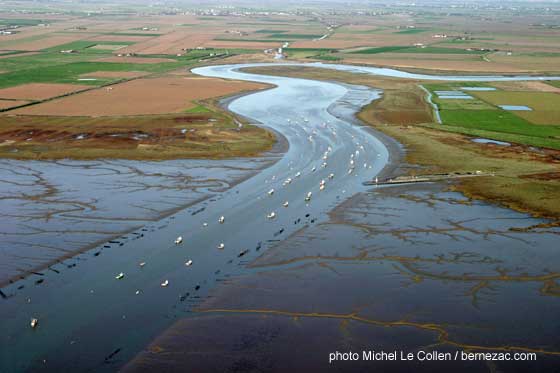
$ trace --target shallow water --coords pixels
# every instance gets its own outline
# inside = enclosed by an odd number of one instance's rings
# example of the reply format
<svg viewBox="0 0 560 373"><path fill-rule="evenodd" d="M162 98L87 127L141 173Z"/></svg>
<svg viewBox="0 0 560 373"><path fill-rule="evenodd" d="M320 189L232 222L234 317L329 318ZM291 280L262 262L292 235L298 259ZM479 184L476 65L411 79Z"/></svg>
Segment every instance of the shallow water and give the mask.
<svg viewBox="0 0 560 373"><path fill-rule="evenodd" d="M387 149L365 129L340 119L360 106L378 97L378 91L363 88L284 78L255 78L246 74L246 79L255 79L280 85L276 89L260 92L237 99L229 105L233 111L263 123L284 135L290 144L288 151L278 162L249 179L207 201L196 204L169 217L150 224L119 237L107 250L92 249L2 289L5 298L0 313L4 332L0 337L0 360L4 371L89 369L112 371L125 362L176 319L189 314L190 309L204 299L206 292L232 275L243 271L245 263L306 224L314 225L326 218L326 213L346 197L364 189L361 182L374 176L384 167L388 158ZM227 77L238 77L242 74L227 68L212 68L208 72ZM31 316L40 319L39 325L34 331L28 326ZM150 200L159 200L158 196L165 191L152 190ZM176 247L173 242L178 235L183 236L184 244ZM355 169L349 174L351 155L355 157ZM304 201L308 191L313 193L311 201ZM265 217L275 211L277 218L270 220ZM217 222L221 214L226 218L224 225ZM326 179L326 188L320 191L320 182ZM125 275L121 281L115 278L121 271ZM271 197L266 193L273 187L276 191ZM110 204L121 205L118 197ZM192 266L184 266L188 260L194 261ZM224 243L225 249L218 249L219 243ZM288 209L281 205L289 200ZM168 280L167 288L159 285ZM292 179L291 183L283 185L288 178Z"/></svg>
<svg viewBox="0 0 560 373"><path fill-rule="evenodd" d="M375 189L355 196L334 210L329 221L302 230L269 250L250 264L252 272L232 278L214 291L192 316L178 322L135 359L127 371L149 371L159 367L195 369L203 367L208 372L228 371L239 365L275 372L308 367L312 370L330 369L352 371L375 367L384 371L488 371L483 362L428 362L421 364L398 363L342 362L328 366L328 352L374 350L414 352L420 350L448 351L485 349L499 351L514 346L520 351L542 350L536 362L492 363L496 369L509 372L532 371L554 371L558 363L560 321L556 317L560 312L560 257L556 248L560 232L559 228L529 228L541 222L526 215L480 202L470 201L458 193L446 192L440 183ZM226 362L216 356L229 356ZM164 354L153 353L161 348Z"/></svg>
<svg viewBox="0 0 560 373"><path fill-rule="evenodd" d="M358 107L378 97L379 92L365 88L299 79L256 76L234 70L248 65L206 67L194 71L202 75L258 81L277 85L278 88L241 97L231 103L230 110L261 122L285 136L291 146L283 158L257 175L212 198L126 234L114 245L99 254L99 247L52 266L45 273L35 274L2 289L0 316L3 332L0 336L0 367L4 371L58 371L80 370L115 371L176 320L192 316L192 311L202 303L208 304L210 289L228 290L220 285L240 276L251 276L264 269L246 267L264 252L270 259L283 252L283 240L295 233L317 229L321 236L298 248L299 252L344 254L360 242L372 244L358 232L335 228L322 232L329 225L327 213L349 197L367 189L360 183L377 175L389 160L389 151L370 132L345 117ZM282 291L267 293L274 302L286 302L286 307L314 304L307 302L330 285L337 289L337 275L326 264L295 275L305 283L286 282L294 285L296 297L284 296ZM389 279L395 275L394 263L382 263L377 274L364 266L348 267L347 278L357 287L367 290L368 279L374 279L380 288L373 286L372 291L389 294L383 284L386 278L391 289L401 289ZM356 304L355 293L348 291L336 302L318 297L316 306L331 304L337 312ZM554 271L556 258L549 247L549 232L531 237L531 244L546 251L545 257ZM386 221L382 214L390 214L392 204L384 205L380 198L379 203L383 208L376 224L394 228L395 232L413 229L396 221ZM421 198L404 209L411 219L427 223L426 211L420 208L425 203ZM488 222L498 222L496 227L505 229L499 218L506 210L488 206ZM465 204L457 203L461 217L476 219L477 210ZM149 200L161 201L160 196L169 196L165 187L151 191ZM441 234L436 237L442 244L455 244L455 235ZM391 305L397 312L410 308L408 299ZM429 300L430 291L409 292L413 300L421 296ZM441 306L457 313L456 318L461 319L460 310L443 301ZM40 318L39 326L34 330L29 327L30 316ZM127 197L126 193L107 203L116 207ZM180 234L185 244L176 247L172 241ZM474 234L465 240L475 246L479 235ZM545 289L554 294L554 281ZM390 310L381 308L381 315L390 316ZM217 222L221 215L226 217L224 225ZM326 180L326 188L320 191L321 180ZM435 255L427 244L426 255ZM121 281L114 278L121 272L125 275ZM314 193L309 201L304 200L308 192ZM275 220L265 217L276 211ZM193 260L193 266L185 266L186 260ZM287 242L296 243L297 234ZM174 165L171 174L182 167ZM216 247L221 243L225 244L223 251ZM112 193L103 189L102 197ZM336 242L341 253L334 252ZM276 191L271 196L267 192L272 188ZM357 67L343 67L357 72ZM549 324L554 332L557 324ZM203 179L210 179L203 170ZM281 207L288 200L289 208ZM168 280L168 287L159 285ZM112 220L120 215L111 213ZM367 216L367 210L357 214ZM431 338L431 332L422 337Z"/></svg>
<svg viewBox="0 0 560 373"><path fill-rule="evenodd" d="M522 105L497 105L501 108L505 110L512 111L532 111L532 109L530 107Z"/></svg>
<svg viewBox="0 0 560 373"><path fill-rule="evenodd" d="M5 283L9 280L51 264L61 258L70 256L90 246L99 245L98 252L119 244L105 243L110 239L159 220L164 216L178 209L215 195L241 180L254 174L260 169L271 164L275 156L269 155L260 159L213 161L185 160L150 162L116 160L84 161L63 161L49 162L6 160L0 161L0 231L2 248L0 266L0 283Z"/></svg>
<svg viewBox="0 0 560 373"><path fill-rule="evenodd" d="M476 138L471 140L472 142L486 144L492 144L504 146L511 146L511 144L510 143L497 140L488 139L484 138Z"/></svg>

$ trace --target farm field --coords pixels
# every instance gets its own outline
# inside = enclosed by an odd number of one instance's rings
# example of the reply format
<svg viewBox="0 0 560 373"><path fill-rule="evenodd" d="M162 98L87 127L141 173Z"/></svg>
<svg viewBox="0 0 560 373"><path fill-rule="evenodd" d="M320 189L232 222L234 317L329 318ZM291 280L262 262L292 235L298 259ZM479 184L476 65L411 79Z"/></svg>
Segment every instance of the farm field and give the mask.
<svg viewBox="0 0 560 373"><path fill-rule="evenodd" d="M554 202L560 198L560 183L557 177L557 158L560 154L560 126L538 126L481 100L440 100L443 104L442 117L444 124L435 124L430 107L426 101L426 93L419 88L420 83L432 91L441 90L458 90L462 87L490 87L485 83L426 83L418 81L393 79L384 77L360 76L350 73L313 68L279 67L250 68L246 70L257 73L312 79L341 81L352 84L362 84L385 90L383 97L364 107L360 113L359 118L383 132L397 139L407 147L407 162L427 167L421 172L451 172L476 169L492 170L498 177L458 182L453 188L475 198L499 202L516 209L554 218L560 217L560 205ZM472 138L482 137L511 142L512 146L473 143ZM492 87L518 87L520 83L512 82L491 83ZM527 145L547 147L537 152L529 151ZM448 118L460 124L445 124L445 112L450 113ZM414 168L408 172L412 174L417 172ZM468 91L469 95L481 92ZM534 88L535 84L523 84Z"/></svg>
<svg viewBox="0 0 560 373"><path fill-rule="evenodd" d="M244 82L234 82L217 79L194 77L163 76L159 77L136 79L105 88L101 88L12 111L9 114L69 116L112 116L164 114L181 112L196 107L194 101L243 92L262 89L263 85ZM157 99L165 96L164 100Z"/></svg>
<svg viewBox="0 0 560 373"><path fill-rule="evenodd" d="M332 0L118 1L2 0L0 14L0 372L312 372L559 372L560 257L557 249L560 230L560 0Z"/></svg>
<svg viewBox="0 0 560 373"><path fill-rule="evenodd" d="M442 84L424 84L424 87L432 92L432 101L438 106L443 125L456 132L462 132L472 135L478 134L482 136L504 141L560 149L560 95L553 92L542 92L543 88L549 90L544 82L533 82L533 84L503 83L483 84L454 83ZM438 97L437 91L455 91L468 94L472 99L449 99ZM530 111L506 110L501 107L502 105L521 106L530 107ZM495 89L491 91L480 91L464 90L465 86L489 87ZM519 87L523 87L524 91L516 91Z"/></svg>

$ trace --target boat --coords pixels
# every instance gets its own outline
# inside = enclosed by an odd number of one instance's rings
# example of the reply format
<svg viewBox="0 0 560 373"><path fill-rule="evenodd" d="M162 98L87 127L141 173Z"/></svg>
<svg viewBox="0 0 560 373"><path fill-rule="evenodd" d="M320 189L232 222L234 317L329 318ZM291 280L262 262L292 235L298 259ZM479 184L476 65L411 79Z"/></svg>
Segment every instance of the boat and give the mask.
<svg viewBox="0 0 560 373"><path fill-rule="evenodd" d="M216 247L221 250L225 248L225 244L223 243L221 243Z"/></svg>
<svg viewBox="0 0 560 373"><path fill-rule="evenodd" d="M187 266L191 266L193 262L192 260L188 260L185 264Z"/></svg>
<svg viewBox="0 0 560 373"><path fill-rule="evenodd" d="M288 207L289 206L289 202L287 201L286 200L283 204L283 207Z"/></svg>
<svg viewBox="0 0 560 373"><path fill-rule="evenodd" d="M321 191L325 189L325 185L323 183L321 186L320 184L319 190Z"/></svg>
<svg viewBox="0 0 560 373"><path fill-rule="evenodd" d="M183 241L183 240L182 236L178 236L180 237L177 237L175 241L174 240L175 245L178 245L182 243Z"/></svg>
<svg viewBox="0 0 560 373"><path fill-rule="evenodd" d="M206 223L205 221L203 224L203 227L207 227L208 225L207 221Z"/></svg>
<svg viewBox="0 0 560 373"><path fill-rule="evenodd" d="M276 216L275 212L272 212L268 214L267 217L269 219L274 219Z"/></svg>
<svg viewBox="0 0 560 373"><path fill-rule="evenodd" d="M270 189L268 192L268 195L272 196L274 193L274 189Z"/></svg>
<svg viewBox="0 0 560 373"><path fill-rule="evenodd" d="M331 172L328 176L328 178L332 180L334 178L334 174L332 173Z"/></svg>
<svg viewBox="0 0 560 373"><path fill-rule="evenodd" d="M35 328L38 324L38 319L36 318L31 318L30 324L31 328Z"/></svg>
<svg viewBox="0 0 560 373"><path fill-rule="evenodd" d="M170 281L166 280L161 283L161 287L167 287L169 283L169 282Z"/></svg>
<svg viewBox="0 0 560 373"><path fill-rule="evenodd" d="M309 201L311 200L312 192L308 192L307 196L305 197L305 201Z"/></svg>
<svg viewBox="0 0 560 373"><path fill-rule="evenodd" d="M115 278L118 280L122 279L123 277L124 279L124 273L122 272L118 274Z"/></svg>
<svg viewBox="0 0 560 373"><path fill-rule="evenodd" d="M315 172L316 171L316 167L314 167L316 166L312 167L311 172Z"/></svg>
<svg viewBox="0 0 560 373"><path fill-rule="evenodd" d="M249 251L250 250L246 249L242 251L238 254L238 257L241 257L248 253Z"/></svg>
<svg viewBox="0 0 560 373"><path fill-rule="evenodd" d="M219 221L220 224L223 224L225 221L225 217L223 216L221 216L218 221Z"/></svg>
<svg viewBox="0 0 560 373"><path fill-rule="evenodd" d="M143 262L139 263L140 268L141 267L144 267L146 263L144 262Z"/></svg>
<svg viewBox="0 0 560 373"><path fill-rule="evenodd" d="M295 175L296 178L301 176L301 172L297 172Z"/></svg>

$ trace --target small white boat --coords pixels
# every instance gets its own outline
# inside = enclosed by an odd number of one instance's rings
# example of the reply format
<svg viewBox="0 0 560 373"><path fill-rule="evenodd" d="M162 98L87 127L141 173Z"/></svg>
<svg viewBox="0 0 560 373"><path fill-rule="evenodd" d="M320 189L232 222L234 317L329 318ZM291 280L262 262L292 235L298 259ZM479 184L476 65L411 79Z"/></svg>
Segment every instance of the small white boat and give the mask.
<svg viewBox="0 0 560 373"><path fill-rule="evenodd" d="M189 261L185 262L186 267L187 266L191 266L193 262L192 260L187 260Z"/></svg>
<svg viewBox="0 0 560 373"><path fill-rule="evenodd" d="M312 196L312 192L308 192L307 196L305 197L305 201L310 201Z"/></svg>
<svg viewBox="0 0 560 373"><path fill-rule="evenodd" d="M301 176L301 172L297 172L295 175L296 178Z"/></svg>
<svg viewBox="0 0 560 373"><path fill-rule="evenodd" d="M225 248L225 244L223 243L221 243L216 247L221 250Z"/></svg>
<svg viewBox="0 0 560 373"><path fill-rule="evenodd" d="M270 189L268 192L268 195L272 196L274 193L274 189Z"/></svg>
<svg viewBox="0 0 560 373"><path fill-rule="evenodd" d="M312 167L311 172L315 172L316 171L316 167L314 167L316 166Z"/></svg>
<svg viewBox="0 0 560 373"><path fill-rule="evenodd" d="M289 206L289 202L287 201L286 200L283 204L283 207L288 207Z"/></svg>
<svg viewBox="0 0 560 373"><path fill-rule="evenodd" d="M207 227L208 225L207 221L206 223L205 221L203 224L203 227Z"/></svg>
<svg viewBox="0 0 560 373"><path fill-rule="evenodd" d="M267 217L269 219L274 219L276 216L275 212L272 212L268 214Z"/></svg>
<svg viewBox="0 0 560 373"><path fill-rule="evenodd" d="M325 189L325 185L323 183L321 186L320 184L319 190L322 191Z"/></svg>
<svg viewBox="0 0 560 373"><path fill-rule="evenodd" d="M321 166L322 168L326 168L327 166L327 162L323 162Z"/></svg>
<svg viewBox="0 0 560 373"><path fill-rule="evenodd" d="M140 290L136 290L135 294L138 295L140 294Z"/></svg>
<svg viewBox="0 0 560 373"><path fill-rule="evenodd" d="M225 217L223 216L221 216L218 221L221 225L222 224L225 222Z"/></svg>
<svg viewBox="0 0 560 373"><path fill-rule="evenodd" d="M322 179L320 183L320 185L325 185L325 183L326 183L324 179Z"/></svg>
<svg viewBox="0 0 560 373"><path fill-rule="evenodd" d="M175 241L174 240L175 245L178 245L182 243L183 241L183 240L182 236L178 236L180 237L177 237Z"/></svg>
<svg viewBox="0 0 560 373"><path fill-rule="evenodd" d="M31 328L35 328L38 324L38 319L36 318L31 318L30 324Z"/></svg>
<svg viewBox="0 0 560 373"><path fill-rule="evenodd" d="M348 171L348 174L351 174L352 173L354 169L352 168L351 167Z"/></svg>
<svg viewBox="0 0 560 373"><path fill-rule="evenodd" d="M161 287L167 287L169 283L169 282L170 281L166 280L161 283Z"/></svg>
<svg viewBox="0 0 560 373"><path fill-rule="evenodd" d="M352 158L350 161L350 165L354 165L354 161Z"/></svg>
<svg viewBox="0 0 560 373"><path fill-rule="evenodd" d="M143 262L139 263L140 268L141 267L143 267L147 264L144 262Z"/></svg>
<svg viewBox="0 0 560 373"><path fill-rule="evenodd" d="M330 179L333 179L334 178L334 174L332 173L328 175L329 180Z"/></svg>
<svg viewBox="0 0 560 373"><path fill-rule="evenodd" d="M115 278L118 280L122 279L123 277L124 279L124 273L122 272L118 274Z"/></svg>

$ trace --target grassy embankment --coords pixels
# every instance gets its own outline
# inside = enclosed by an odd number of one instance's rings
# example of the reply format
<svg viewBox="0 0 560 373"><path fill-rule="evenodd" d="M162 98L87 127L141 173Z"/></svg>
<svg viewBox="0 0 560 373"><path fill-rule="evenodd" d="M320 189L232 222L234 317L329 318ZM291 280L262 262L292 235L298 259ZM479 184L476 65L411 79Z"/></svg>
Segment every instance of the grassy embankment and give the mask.
<svg viewBox="0 0 560 373"><path fill-rule="evenodd" d="M0 117L0 157L22 159L87 159L110 158L148 160L157 160L181 158L218 158L255 156L271 148L275 140L273 135L264 129L246 124L240 128L232 115L221 110L210 100L182 114L147 116L107 117L66 117L10 116Z"/></svg>
<svg viewBox="0 0 560 373"><path fill-rule="evenodd" d="M365 107L359 115L360 119L398 140L407 147L406 162L422 166L422 170L411 169L410 173L455 172L480 170L494 172L496 176L460 180L451 187L471 197L500 203L514 209L556 219L560 217L560 152L546 149L541 152L530 151L525 145L515 145L508 147L473 143L470 136L460 133L450 132L460 130L467 133L472 130L466 127L433 124L431 111L424 98L425 93L418 87L419 81L402 80L309 68L264 67L250 69L255 72L325 80L336 80L350 83L366 85L385 90L382 98Z"/></svg>
<svg viewBox="0 0 560 373"><path fill-rule="evenodd" d="M181 114L123 117L95 117L0 116L0 157L23 159L83 159L112 158L157 160L179 158L217 158L253 156L270 149L274 142L274 136L264 129L246 124L241 129L232 115L222 110L211 100L206 100L196 107ZM111 78L91 80L78 80L83 74L99 72L144 72L152 76L198 64L200 59L210 58L211 53L221 54L217 50L192 51L182 56L160 55L151 57L168 58L169 62L153 64L139 63L115 63L94 61L101 57L111 56L110 46L129 44L125 42L93 42L81 41L46 49L38 54L0 59L0 83L0 89L30 83L62 83L89 84L93 89L110 84L116 84L129 79ZM62 54L58 51L72 48L78 53ZM100 44L110 49L97 49ZM229 56L238 52L231 50Z"/></svg>

